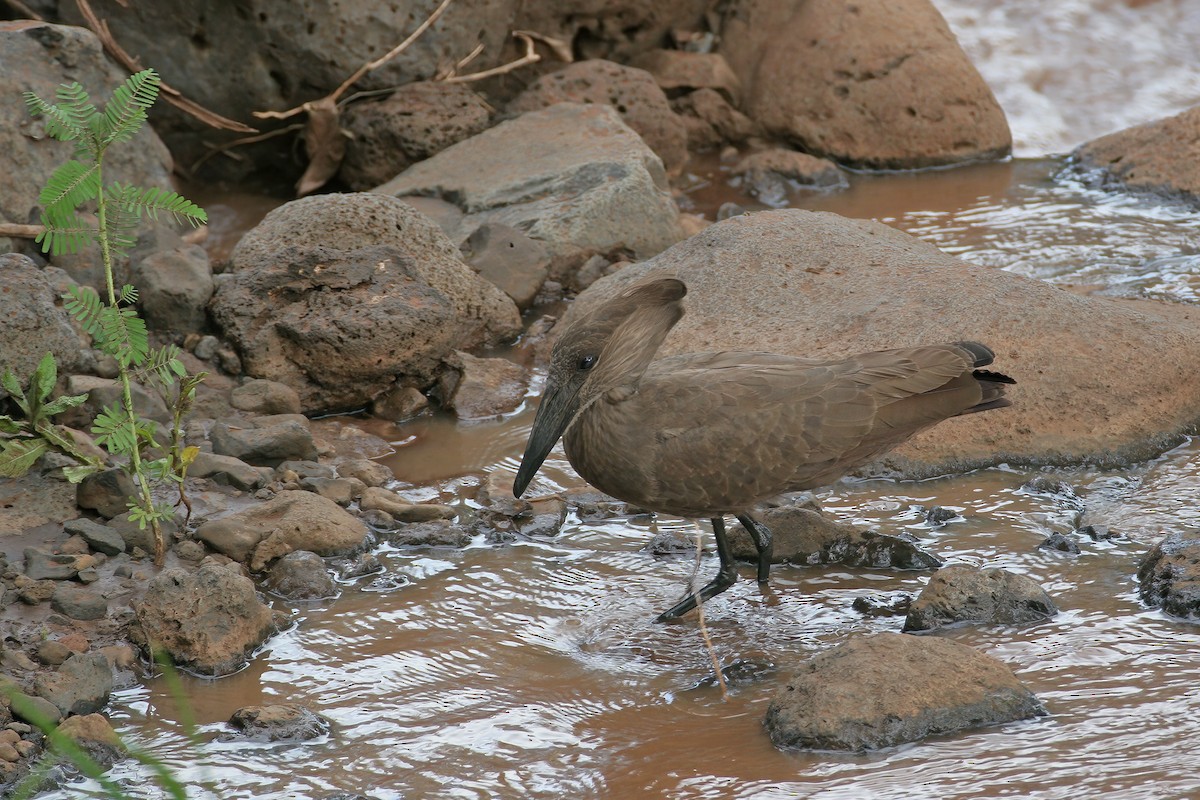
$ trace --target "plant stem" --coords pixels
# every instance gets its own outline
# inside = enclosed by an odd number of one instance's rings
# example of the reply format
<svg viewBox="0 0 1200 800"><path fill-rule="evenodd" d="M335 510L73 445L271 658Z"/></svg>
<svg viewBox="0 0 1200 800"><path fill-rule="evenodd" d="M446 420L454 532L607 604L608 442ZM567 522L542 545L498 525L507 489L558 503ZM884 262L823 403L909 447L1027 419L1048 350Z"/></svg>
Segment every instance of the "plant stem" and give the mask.
<svg viewBox="0 0 1200 800"><path fill-rule="evenodd" d="M134 408L128 366L123 358L118 358L118 373L122 389L122 398L133 445L129 454L131 467L141 495L141 504L152 527L155 545L155 564L161 566L165 553L165 548L161 527L155 514L149 481L142 468L136 412ZM98 235L109 305L114 308L118 306L107 226L107 204L102 176L103 148L96 153L97 175L100 189L97 201Z"/></svg>

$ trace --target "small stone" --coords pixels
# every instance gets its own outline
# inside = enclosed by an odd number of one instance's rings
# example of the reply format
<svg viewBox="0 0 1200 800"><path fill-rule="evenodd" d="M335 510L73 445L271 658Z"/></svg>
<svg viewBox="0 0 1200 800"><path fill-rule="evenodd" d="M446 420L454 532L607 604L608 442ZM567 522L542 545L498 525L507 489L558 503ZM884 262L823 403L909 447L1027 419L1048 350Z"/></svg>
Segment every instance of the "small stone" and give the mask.
<svg viewBox="0 0 1200 800"><path fill-rule="evenodd" d="M1118 536L1119 534L1112 531L1106 525L1093 525L1089 524L1079 529L1077 533L1088 536L1093 541L1108 541Z"/></svg>
<svg viewBox="0 0 1200 800"><path fill-rule="evenodd" d="M51 600L51 607L56 611L72 619L84 621L102 619L107 615L108 609L107 599L97 592L89 589L77 587L67 583L62 583L56 589Z"/></svg>
<svg viewBox="0 0 1200 800"><path fill-rule="evenodd" d="M472 537L466 530L445 520L434 520L434 521L415 523L400 526L396 531L387 533L388 541L399 546L424 546L461 548L470 544Z"/></svg>
<svg viewBox="0 0 1200 800"><path fill-rule="evenodd" d="M18 599L28 605L36 605L48 601L53 595L58 582L51 580L32 580L22 574L16 581L16 587L18 591Z"/></svg>
<svg viewBox="0 0 1200 800"><path fill-rule="evenodd" d="M513 411L523 402L528 386L528 374L525 367L503 358L479 358L460 351L455 355L462 365L459 379L451 394L449 404L460 419L478 419L489 418Z"/></svg>
<svg viewBox="0 0 1200 800"><path fill-rule="evenodd" d="M230 400L232 406L237 409L260 415L273 414L299 414L302 410L299 394L288 385L275 381L260 379L252 379L232 390Z"/></svg>
<svg viewBox="0 0 1200 800"><path fill-rule="evenodd" d="M21 650L5 647L0 653L0 665L9 670L31 671L37 669L37 665Z"/></svg>
<svg viewBox="0 0 1200 800"><path fill-rule="evenodd" d="M419 522L437 519L451 519L457 516L457 511L452 507L440 504L412 503L402 498L395 493L380 487L367 487L360 500L360 508L365 511L376 509L384 511L397 521L404 522Z"/></svg>
<svg viewBox="0 0 1200 800"><path fill-rule="evenodd" d="M131 578L133 573L131 564L126 563L118 565L114 569L114 576L120 578Z"/></svg>
<svg viewBox="0 0 1200 800"><path fill-rule="evenodd" d="M1060 532L1055 531L1048 536L1039 544L1037 549L1055 550L1072 554L1079 554L1081 551L1079 545L1072 539Z"/></svg>
<svg viewBox="0 0 1200 800"><path fill-rule="evenodd" d="M135 495L136 488L128 473L121 469L109 469L84 478L77 487L76 502L80 508L94 510L102 516L110 519L128 510L129 499Z"/></svg>
<svg viewBox="0 0 1200 800"><path fill-rule="evenodd" d="M287 420L257 427L235 426L220 422L214 424L209 434L215 454L232 456L252 465L274 467L288 460L317 460L318 454L309 426L295 420Z"/></svg>
<svg viewBox="0 0 1200 800"><path fill-rule="evenodd" d="M77 560L76 556L65 554L53 554L39 548L28 547L24 549L25 567L25 575L32 580L68 580L74 577L78 572Z"/></svg>
<svg viewBox="0 0 1200 800"><path fill-rule="evenodd" d="M125 543L119 533L109 526L100 524L85 518L64 522L64 530L69 533L81 537L92 549L109 556L116 555L124 551Z"/></svg>
<svg viewBox="0 0 1200 800"><path fill-rule="evenodd" d="M11 762L17 762L20 758L20 754L12 743L4 742L0 742L0 760Z"/></svg>
<svg viewBox="0 0 1200 800"><path fill-rule="evenodd" d="M310 477L301 479L299 483L300 488L314 492L344 507L349 506L355 498L356 490L361 494L361 482L343 478Z"/></svg>
<svg viewBox="0 0 1200 800"><path fill-rule="evenodd" d="M330 729L330 722L319 714L297 704L279 704L273 705L244 707L235 711L229 721L230 725L247 737L259 741L304 741L327 734Z"/></svg>
<svg viewBox="0 0 1200 800"><path fill-rule="evenodd" d="M227 485L242 491L253 491L266 485L270 479L270 468L253 466L233 456L201 452L189 467L188 477L207 478L220 485Z"/></svg>
<svg viewBox="0 0 1200 800"><path fill-rule="evenodd" d="M382 571L384 566L374 553L364 552L355 557L352 561L344 561L338 565L338 573L341 580L350 580Z"/></svg>
<svg viewBox="0 0 1200 800"><path fill-rule="evenodd" d="M394 386L372 399L371 413L379 418L398 422L413 418L429 408L430 402L428 398L415 387L407 386Z"/></svg>
<svg viewBox="0 0 1200 800"><path fill-rule="evenodd" d="M960 622L971 622L989 624L1022 624L1044 620L1057 614L1057 608L1045 591L1034 581L1026 576L998 568L980 569L966 565L954 565L943 568L933 575L928 585L912 603L904 624L904 631L930 630Z"/></svg>
<svg viewBox="0 0 1200 800"><path fill-rule="evenodd" d="M266 588L273 593L290 600L314 600L335 597L338 591L321 557L309 551L295 551L280 558L271 567L266 580Z"/></svg>
<svg viewBox="0 0 1200 800"><path fill-rule="evenodd" d="M696 550L695 539L681 531L675 530L660 531L651 538L648 543L641 548L642 551L656 557L674 556L694 554Z"/></svg>
<svg viewBox="0 0 1200 800"><path fill-rule="evenodd" d="M63 663L70 656L72 651L62 643L56 640L45 640L39 644L36 653L37 660L46 665L53 666L57 666Z"/></svg>
<svg viewBox="0 0 1200 800"><path fill-rule="evenodd" d="M368 487L377 487L385 485L394 479L394 474L387 466L379 462L367 459L351 459L337 464L336 471L340 477L357 479Z"/></svg>
<svg viewBox="0 0 1200 800"><path fill-rule="evenodd" d="M126 748L106 718L97 712L68 717L59 727L58 731L81 747L88 756L104 769L109 768L126 754Z"/></svg>
<svg viewBox="0 0 1200 800"><path fill-rule="evenodd" d="M551 496L533 500L529 502L530 509L528 517L522 516L517 519L522 534L529 536L539 536L552 537L558 535L565 520L567 511L566 502L560 497Z"/></svg>
<svg viewBox="0 0 1200 800"><path fill-rule="evenodd" d="M200 542L195 540L187 539L176 544L173 549L176 555L180 560L194 563L198 563L207 555L207 551L204 545Z"/></svg>
<svg viewBox="0 0 1200 800"><path fill-rule="evenodd" d="M940 526L952 520L959 518L959 514L957 511L939 506L930 507L925 513L924 518L925 523L932 526Z"/></svg>
<svg viewBox="0 0 1200 800"><path fill-rule="evenodd" d="M58 547L58 551L63 554L78 555L88 553L90 549L88 544L81 536L75 535L71 535L63 544Z"/></svg>
<svg viewBox="0 0 1200 800"><path fill-rule="evenodd" d="M49 721L56 725L63 715L56 705L45 698L18 692L11 695L12 713L18 719L36 726L41 727L40 722Z"/></svg>
<svg viewBox="0 0 1200 800"><path fill-rule="evenodd" d="M17 731L7 728L0 731L0 742L4 742L10 744L15 744L21 739L20 735Z"/></svg>

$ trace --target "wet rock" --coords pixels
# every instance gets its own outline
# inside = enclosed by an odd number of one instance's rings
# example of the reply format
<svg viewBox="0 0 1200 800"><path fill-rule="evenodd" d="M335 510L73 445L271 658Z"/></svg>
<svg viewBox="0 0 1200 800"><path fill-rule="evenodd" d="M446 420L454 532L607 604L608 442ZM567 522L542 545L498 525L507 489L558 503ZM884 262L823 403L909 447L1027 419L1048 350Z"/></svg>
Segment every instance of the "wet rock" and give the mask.
<svg viewBox="0 0 1200 800"><path fill-rule="evenodd" d="M221 422L213 425L210 434L214 454L233 457L254 466L274 467L285 461L295 459L317 459L318 453L311 432L307 426L297 421L287 420L278 423L257 427L236 426Z"/></svg>
<svg viewBox="0 0 1200 800"><path fill-rule="evenodd" d="M504 469L497 469L487 474L476 495L476 500L491 513L513 518L529 514L532 508L530 501L514 497L512 489L515 479L515 473Z"/></svg>
<svg viewBox="0 0 1200 800"><path fill-rule="evenodd" d="M694 537L687 535L684 531L672 530L657 532L640 550L656 557L691 555L696 552L696 543Z"/></svg>
<svg viewBox="0 0 1200 800"><path fill-rule="evenodd" d="M135 284L139 292L138 304L144 320L151 329L179 333L202 332L207 326L207 304L215 288L212 270L207 253L199 245L185 245L176 249L153 253L134 263L132 271Z"/></svg>
<svg viewBox="0 0 1200 800"><path fill-rule="evenodd" d="M631 62L632 66L645 70L651 74L658 85L670 96L688 90L706 89L720 92L723 97L735 106L740 103L742 91L741 82L724 57L718 53L705 53L676 50L655 49L642 54Z"/></svg>
<svg viewBox="0 0 1200 800"><path fill-rule="evenodd" d="M486 222L500 222L521 229L532 238L546 242L554 252L575 247L607 253L623 246L642 257L657 253L681 238L677 208L670 195L660 160L609 106L561 103L500 124L406 170L376 191L394 196L433 195L454 202L467 212L460 225L462 238Z"/></svg>
<svg viewBox="0 0 1200 800"><path fill-rule="evenodd" d="M378 509L368 509L360 511L360 519L373 531L388 531L393 530L399 525L393 517L385 511Z"/></svg>
<svg viewBox="0 0 1200 800"><path fill-rule="evenodd" d="M463 245L463 257L476 272L505 292L522 311L531 307L549 273L550 255L545 246L514 227L498 223L487 223L474 230Z"/></svg>
<svg viewBox="0 0 1200 800"><path fill-rule="evenodd" d="M606 519L631 513L635 513L635 509L623 502L590 487L576 487L561 494L569 507L573 508L581 520L595 520ZM511 482L509 491L511 495Z"/></svg>
<svg viewBox="0 0 1200 800"><path fill-rule="evenodd" d="M136 493L136 488L128 473L122 469L108 469L85 478L78 484L76 492L76 504L83 509L94 510L103 517L110 519L129 510L128 502Z"/></svg>
<svg viewBox="0 0 1200 800"><path fill-rule="evenodd" d="M338 591L321 557L309 551L295 551L281 558L272 565L266 578L266 588L273 593L290 600L312 600L335 597Z"/></svg>
<svg viewBox="0 0 1200 800"><path fill-rule="evenodd" d="M771 133L811 153L826 156L846 165L871 168L915 168L1002 157L1011 150L1011 136L1003 111L930 0L901 0L890 3L859 4L846 2L760 5L730 20L722 32L722 51L746 86L745 110Z"/></svg>
<svg viewBox="0 0 1200 800"><path fill-rule="evenodd" d="M923 477L961 472L1006 461L1119 463L1155 456L1191 426L1200 403L1200 348L1195 348L1194 312L1176 304L1087 296L1001 270L969 265L907 235L877 223L793 209L730 217L653 259L626 267L582 292L565 314L567 323L637 281L661 275L686 275L685 315L666 340L659 354L732 350L761 350L818 358L913 344L973 338L986 343L998 353L996 368L1016 378L1013 408L949 420L920 434L861 472ZM1077 404L1077 386L1089 384L1098 374L1112 375L1103 392L1092 393L1087 404ZM876 313L861 315L861 297L880 298ZM820 303L796 303L799 296L822 298ZM1056 381L1030 379L1039 374L1056 374ZM1055 409L1079 406L1067 416Z"/></svg>
<svg viewBox="0 0 1200 800"><path fill-rule="evenodd" d="M13 717L35 726L41 727L42 722L48 721L52 724L56 724L64 715L55 704L40 696L26 694L17 690L10 697Z"/></svg>
<svg viewBox="0 0 1200 800"><path fill-rule="evenodd" d="M330 731L331 724L329 720L303 706L295 704L274 704L276 705L249 706L238 709L230 718L229 724L246 738L256 741L274 742L281 741L305 741L325 735Z"/></svg>
<svg viewBox="0 0 1200 800"><path fill-rule="evenodd" d="M176 557L185 562L199 563L207 554L207 550L202 543L191 539L187 539L176 544L173 548Z"/></svg>
<svg viewBox="0 0 1200 800"><path fill-rule="evenodd" d="M78 516L79 510L76 504L77 487L55 476L30 472L20 478L0 480L0 531L22 531L52 523L60 523Z"/></svg>
<svg viewBox="0 0 1200 800"><path fill-rule="evenodd" d="M1196 165L1200 156L1200 105L1174 116L1125 129L1085 143L1072 153L1070 165L1092 184L1103 189L1148 193L1185 199L1193 203L1200 202L1200 168Z"/></svg>
<svg viewBox="0 0 1200 800"><path fill-rule="evenodd" d="M1081 551L1079 546L1073 539L1062 533L1055 531L1050 534L1038 545L1038 549L1053 550L1073 554L1079 554Z"/></svg>
<svg viewBox="0 0 1200 800"><path fill-rule="evenodd" d="M561 103L599 104L611 106L618 111L622 120L659 156L668 174L678 174L688 160L686 132L654 77L644 70L598 59L576 62L536 80L519 96L510 103L507 110L511 114L520 114L543 109Z"/></svg>
<svg viewBox="0 0 1200 800"><path fill-rule="evenodd" d="M837 165L829 160L782 148L773 148L754 153L742 159L731 169L731 175L740 179L742 189L766 205L777 207L785 205L789 202L788 192L799 188L814 189L839 189L848 186L847 179Z"/></svg>
<svg viewBox="0 0 1200 800"><path fill-rule="evenodd" d="M335 562L339 577L342 581L351 580L371 574L381 572L384 568L382 563L374 553L366 552L359 554L351 560L342 559Z"/></svg>
<svg viewBox="0 0 1200 800"><path fill-rule="evenodd" d="M934 569L942 564L942 559L921 549L914 540L858 529L850 525L828 519L817 509L805 506L783 506L762 512L760 520L773 534L772 563L788 563L809 565L830 564L865 567L888 567L902 569ZM737 523L728 529L728 538L733 556L740 560L757 561L757 553L752 540L741 524Z"/></svg>
<svg viewBox="0 0 1200 800"><path fill-rule="evenodd" d="M82 366L80 339L57 300L57 294L50 280L30 258L13 253L0 254L0 271L4 276L5 291L0 294L0 351L3 355L4 367L10 369L24 386L47 351L53 353L61 372L73 372ZM31 182L36 179L23 170L23 180L5 181L0 190L0 221L24 223L28 220L20 215L19 209L5 202L3 195L15 190L29 195L30 210L37 205L37 188ZM0 109L0 118L8 117L15 111L25 116L27 112L23 103L5 103ZM17 135L15 126L0 128L0 139ZM4 52L6 34L0 31L0 53ZM0 388L0 398L7 397L7 392ZM28 145L22 145L21 153L28 152Z"/></svg>
<svg viewBox="0 0 1200 800"><path fill-rule="evenodd" d="M515 410L524 400L528 384L528 372L520 365L503 358L478 358L464 352L457 352L454 357L461 365L458 379L452 391L449 403L460 419L481 419L493 417Z"/></svg>
<svg viewBox="0 0 1200 800"><path fill-rule="evenodd" d="M285 461L277 466L277 473L282 476L291 473L293 480L311 478L332 478L336 474L333 466L314 461Z"/></svg>
<svg viewBox="0 0 1200 800"><path fill-rule="evenodd" d="M535 536L550 537L557 536L561 529L566 517L567 509L566 502L561 498L553 497L538 498L529 502L529 511L517 518L520 531L524 536Z"/></svg>
<svg viewBox="0 0 1200 800"><path fill-rule="evenodd" d="M1200 619L1200 538L1193 534L1176 531L1166 536L1149 550L1138 569L1139 595L1143 602L1151 606L1161 607L1163 611L1174 616L1189 619Z"/></svg>
<svg viewBox="0 0 1200 800"><path fill-rule="evenodd" d="M252 581L242 574L237 564L222 566L207 562L195 570L167 569L151 580L142 599L133 603L138 625L133 632L145 647L161 648L180 666L205 675L224 675L241 669L250 654L262 644L275 630L272 611L259 600Z"/></svg>
<svg viewBox="0 0 1200 800"><path fill-rule="evenodd" d="M363 494L360 500L360 508L366 511L377 509L386 512L395 520L401 522L420 522L443 519L453 519L459 513L453 507L441 504L425 503L413 503L386 489L378 487L369 487Z"/></svg>
<svg viewBox="0 0 1200 800"><path fill-rule="evenodd" d="M31 548L24 549L25 568L24 573L29 579L37 581L46 580L67 580L76 576L79 570L76 556L67 554L54 554L38 548Z"/></svg>
<svg viewBox="0 0 1200 800"><path fill-rule="evenodd" d="M1022 485L1021 491L1026 493L1047 495L1052 497L1063 506L1083 510L1084 503L1070 484L1049 475L1038 475Z"/></svg>
<svg viewBox="0 0 1200 800"><path fill-rule="evenodd" d="M98 592L90 589L74 586L68 583L63 583L56 587L51 599L51 608L55 611L75 620L94 620L106 618L108 611L108 603L106 598Z"/></svg>
<svg viewBox="0 0 1200 800"><path fill-rule="evenodd" d="M416 416L430 407L429 399L416 387L395 385L373 399L371 406L372 414L383 419L398 421L406 420Z"/></svg>
<svg viewBox="0 0 1200 800"><path fill-rule="evenodd" d="M97 713L68 717L56 730L70 739L84 751L102 770L106 770L127 755L127 749L105 716Z"/></svg>
<svg viewBox="0 0 1200 800"><path fill-rule="evenodd" d="M929 583L912 604L904 624L904 631L930 630L949 625L965 622L988 624L1023 624L1045 620L1055 615L1058 611L1053 601L1037 583L1028 577L1000 568L979 569L968 565L952 565L943 568L933 575Z"/></svg>
<svg viewBox="0 0 1200 800"><path fill-rule="evenodd" d="M338 476L355 479L360 481L368 487L380 487L395 479L393 472L385 465L379 462L367 459L350 459L337 464L336 469Z"/></svg>
<svg viewBox="0 0 1200 800"><path fill-rule="evenodd" d="M1002 662L957 642L936 637L884 633L872 636L855 636L807 661L771 701L763 722L775 746L783 748L861 751L889 747L935 735L1044 715L1043 707Z"/></svg>
<svg viewBox="0 0 1200 800"><path fill-rule="evenodd" d="M388 541L397 546L424 547L446 547L461 548L471 544L472 536L467 530L443 518L426 522L404 524L386 534Z"/></svg>
<svg viewBox="0 0 1200 800"><path fill-rule="evenodd" d="M297 392L286 384L275 381L260 379L250 379L230 392L230 402L234 408L258 415L285 414L298 414L302 411L300 398Z"/></svg>
<svg viewBox="0 0 1200 800"><path fill-rule="evenodd" d="M927 509L923 517L925 523L933 527L939 527L951 521L961 518L958 512L953 509L935 506Z"/></svg>
<svg viewBox="0 0 1200 800"><path fill-rule="evenodd" d="M718 92L712 89L700 89L672 101L672 106L680 117L687 131L689 149L696 151L715 149L727 144L744 142L759 131L755 122L732 105Z"/></svg>
<svg viewBox="0 0 1200 800"><path fill-rule="evenodd" d="M867 617L873 618L878 617L907 615L914 597L906 591L889 595L858 596L852 603L852 608Z"/></svg>
<svg viewBox="0 0 1200 800"><path fill-rule="evenodd" d="M306 413L361 408L402 379L426 387L440 371L443 359L455 350L499 344L520 332L519 312L511 299L464 264L457 249L437 226L404 202L377 194L327 194L301 199L277 208L242 238L232 255L233 273L222 278L210 309L216 322L240 350L248 374L285 383L297 390Z"/></svg>
<svg viewBox="0 0 1200 800"><path fill-rule="evenodd" d="M119 532L108 526L100 524L86 518L81 518L64 522L64 531L70 534L80 536L90 548L105 555L110 556L116 555L124 551L125 543Z"/></svg>
<svg viewBox="0 0 1200 800"><path fill-rule="evenodd" d="M383 100L348 104L340 122L350 136L338 175L348 187L357 191L366 191L389 180L414 163L429 158L447 147L481 132L489 126L491 114L490 106L466 85L427 81L418 81L402 86Z"/></svg>
<svg viewBox="0 0 1200 800"><path fill-rule="evenodd" d="M1118 538L1120 534L1110 530L1107 525L1093 524L1089 524L1077 529L1077 533L1088 536L1093 541L1108 541L1114 538Z"/></svg>
<svg viewBox="0 0 1200 800"><path fill-rule="evenodd" d="M113 676L107 660L100 654L83 654L75 653L53 672L39 674L35 679L34 687L36 694L54 705L64 717L73 714L86 715L98 711L107 703L113 687Z"/></svg>
<svg viewBox="0 0 1200 800"><path fill-rule="evenodd" d="M272 560L297 550L309 550L323 556L344 555L362 547L367 535L365 525L332 501L306 491L290 490L281 492L268 501L228 516L206 522L197 528L194 536L217 551L239 562L247 562L252 570L259 571Z"/></svg>
<svg viewBox="0 0 1200 800"><path fill-rule="evenodd" d="M252 492L266 485L271 479L272 473L269 467L255 467L232 455L222 455L201 451L187 470L189 477L207 478L218 484L231 486L242 491ZM227 442L223 446L238 446Z"/></svg>

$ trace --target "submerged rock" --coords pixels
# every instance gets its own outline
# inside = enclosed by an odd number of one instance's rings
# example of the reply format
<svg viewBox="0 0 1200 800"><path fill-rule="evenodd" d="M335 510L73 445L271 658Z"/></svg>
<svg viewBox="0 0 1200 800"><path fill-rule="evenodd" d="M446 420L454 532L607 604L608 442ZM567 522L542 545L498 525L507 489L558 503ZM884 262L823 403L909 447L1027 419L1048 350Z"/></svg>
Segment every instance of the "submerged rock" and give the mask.
<svg viewBox="0 0 1200 800"><path fill-rule="evenodd" d="M1193 620L1200 619L1200 537L1177 531L1165 537L1150 549L1138 569L1139 597L1148 605L1161 607L1163 611L1174 616Z"/></svg>
<svg viewBox="0 0 1200 800"><path fill-rule="evenodd" d="M299 704L273 704L242 707L234 712L228 723L244 737L256 741L274 742L283 741L304 741L328 734L331 724L329 720Z"/></svg>
<svg viewBox="0 0 1200 800"><path fill-rule="evenodd" d="M911 605L904 626L905 631L929 630L960 622L970 622L990 624L1022 624L1044 620L1058 613L1053 601L1037 583L1028 577L1000 568L979 569L968 565L952 565L943 568L933 575L929 583Z"/></svg>
<svg viewBox="0 0 1200 800"><path fill-rule="evenodd" d="M934 735L1045 715L1042 705L1002 662L957 642L935 637L885 633L872 636L856 636L808 660L772 700L763 722L775 746L783 748L862 751L898 745Z"/></svg>
<svg viewBox="0 0 1200 800"><path fill-rule="evenodd" d="M334 597L338 595L338 590L322 558L316 554L309 551L295 551L281 558L272 565L266 580L266 588L273 593L290 600L314 600Z"/></svg>
<svg viewBox="0 0 1200 800"><path fill-rule="evenodd" d="M1104 189L1151 193L1200 203L1200 106L1196 106L1175 116L1124 129L1085 143L1071 154L1071 169L1082 173L1085 180Z"/></svg>
<svg viewBox="0 0 1200 800"><path fill-rule="evenodd" d="M107 769L126 756L127 749L107 718L97 712L84 715L71 716L58 726L57 731L71 740L77 745L102 769Z"/></svg>

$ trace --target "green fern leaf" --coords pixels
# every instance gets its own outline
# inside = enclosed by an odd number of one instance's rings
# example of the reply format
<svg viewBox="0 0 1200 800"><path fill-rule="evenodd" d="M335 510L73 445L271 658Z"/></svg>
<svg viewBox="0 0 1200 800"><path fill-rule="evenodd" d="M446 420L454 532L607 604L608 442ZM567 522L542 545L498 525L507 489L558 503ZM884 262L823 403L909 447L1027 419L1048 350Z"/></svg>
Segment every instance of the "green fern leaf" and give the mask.
<svg viewBox="0 0 1200 800"><path fill-rule="evenodd" d="M106 307L100 318L101 336L106 347L112 347L105 350L116 357L122 366L140 365L144 363L149 351L149 340L145 323L137 315L135 309Z"/></svg>
<svg viewBox="0 0 1200 800"><path fill-rule="evenodd" d="M34 240L42 246L42 252L50 252L54 255L71 254L76 253L96 239L97 233L96 227L87 223L77 214L70 215L68 223L66 219L53 223L44 213L40 218L44 229Z"/></svg>
<svg viewBox="0 0 1200 800"><path fill-rule="evenodd" d="M39 404L44 402L51 394L57 381L57 364L52 352L48 351L40 361L34 372L31 389L34 389L35 398Z"/></svg>
<svg viewBox="0 0 1200 800"><path fill-rule="evenodd" d="M12 396L21 407L24 412L25 408L25 394L16 375L10 371L10 369L6 368L0 375L0 384L8 394Z"/></svg>
<svg viewBox="0 0 1200 800"><path fill-rule="evenodd" d="M0 442L0 477L18 478L26 474L39 457L48 450L47 444L39 439L11 439Z"/></svg>
<svg viewBox="0 0 1200 800"><path fill-rule="evenodd" d="M92 103L89 95L82 85L76 82L67 84L60 84L56 90L57 107L81 130L90 130L94 120L100 115Z"/></svg>
<svg viewBox="0 0 1200 800"><path fill-rule="evenodd" d="M63 467L63 474L71 484L77 484L81 482L86 478L102 470L104 466L92 464L86 465L68 466Z"/></svg>
<svg viewBox="0 0 1200 800"><path fill-rule="evenodd" d="M0 434L9 435L17 435L26 431L26 427L20 422L6 415L0 415Z"/></svg>
<svg viewBox="0 0 1200 800"><path fill-rule="evenodd" d="M160 212L168 213L176 222L187 222L196 227L207 222L206 212L201 208L173 191L156 188L151 188L141 193L135 200L135 205L153 219L157 219Z"/></svg>
<svg viewBox="0 0 1200 800"><path fill-rule="evenodd" d="M58 107L43 100L31 92L24 92L23 96L32 115L45 117L46 130L49 135L57 140L78 142L87 138L86 129L79 126L69 113Z"/></svg>
<svg viewBox="0 0 1200 800"><path fill-rule="evenodd" d="M123 85L117 88L104 110L104 121L101 142L105 146L113 143L127 141L135 135L147 119L146 112L154 103L157 98L161 80L154 70L147 69L130 76Z"/></svg>
<svg viewBox="0 0 1200 800"><path fill-rule="evenodd" d="M129 428L128 419L118 407L113 406L104 409L96 418L93 423L92 432L95 436L96 443L107 448L109 452L129 455L134 452L136 445L135 439Z"/></svg>
<svg viewBox="0 0 1200 800"><path fill-rule="evenodd" d="M43 207L45 215L55 228L72 223L76 209L84 203L99 196L100 188L100 168L98 163L86 164L76 160L69 160L56 169L39 195L39 204Z"/></svg>
<svg viewBox="0 0 1200 800"><path fill-rule="evenodd" d="M43 415L47 417L51 417L77 407L88 401L89 394L84 394L69 396L61 396L48 403L43 406L42 411Z"/></svg>
<svg viewBox="0 0 1200 800"><path fill-rule="evenodd" d="M68 292L64 299L64 308L70 316L78 321L86 333L96 339L101 330L100 319L105 308L98 293L90 287L73 285L68 288Z"/></svg>
<svg viewBox="0 0 1200 800"><path fill-rule="evenodd" d="M119 296L119 303L130 305L137 302L139 296L136 287L131 284L124 284L121 289Z"/></svg>

